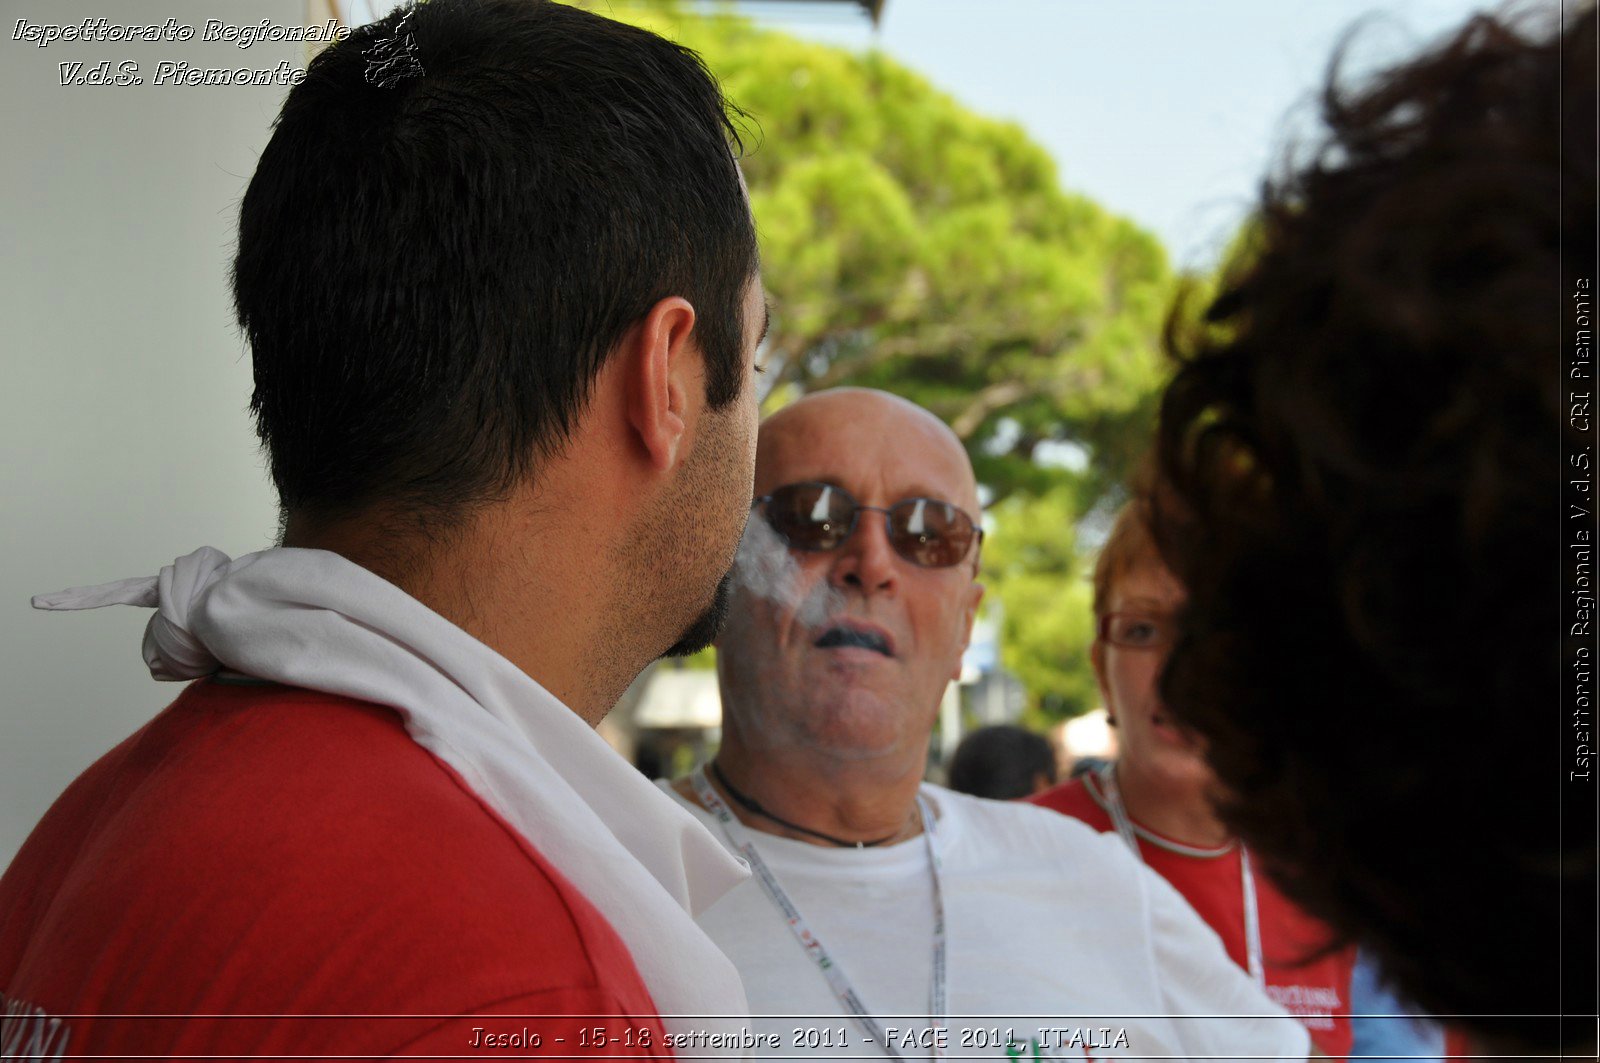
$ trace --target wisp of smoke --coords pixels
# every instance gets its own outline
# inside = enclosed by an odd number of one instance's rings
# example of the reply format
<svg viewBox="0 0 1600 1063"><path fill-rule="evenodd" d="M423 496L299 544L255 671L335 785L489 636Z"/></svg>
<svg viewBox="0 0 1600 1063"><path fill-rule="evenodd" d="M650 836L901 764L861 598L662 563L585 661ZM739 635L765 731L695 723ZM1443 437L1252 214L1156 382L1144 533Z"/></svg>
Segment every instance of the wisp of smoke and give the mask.
<svg viewBox="0 0 1600 1063"><path fill-rule="evenodd" d="M736 554L733 575L736 587L796 613L796 621L804 627L814 627L845 608L845 597L825 579L817 580L806 593L800 590L800 566L785 543L760 515L756 513L748 522Z"/></svg>

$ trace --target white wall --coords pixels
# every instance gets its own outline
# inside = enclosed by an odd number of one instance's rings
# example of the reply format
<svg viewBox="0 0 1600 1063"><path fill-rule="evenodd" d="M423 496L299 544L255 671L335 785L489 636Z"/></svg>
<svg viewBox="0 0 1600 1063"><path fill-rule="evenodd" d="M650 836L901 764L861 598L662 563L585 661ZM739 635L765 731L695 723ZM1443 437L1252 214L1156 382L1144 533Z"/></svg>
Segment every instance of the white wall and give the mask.
<svg viewBox="0 0 1600 1063"><path fill-rule="evenodd" d="M203 543L236 555L270 544L277 528L274 501L246 412L250 389L250 363L232 323L226 284L238 203L287 88L156 86L152 75L161 59L232 68L305 64L304 45L259 43L248 49L198 40L207 18L299 25L302 0L223 5L160 0L139 4L7 0L0 11L0 434L5 459L0 468L0 660L6 691L0 705L0 866L8 863L32 826L75 774L153 715L178 689L149 679L138 654L146 611L122 608L75 614L34 613L27 602L33 593L149 573ZM193 43L57 43L45 48L13 38L18 19L49 24L98 16L118 23L175 21L198 29ZM145 85L61 87L58 63L138 62Z"/></svg>

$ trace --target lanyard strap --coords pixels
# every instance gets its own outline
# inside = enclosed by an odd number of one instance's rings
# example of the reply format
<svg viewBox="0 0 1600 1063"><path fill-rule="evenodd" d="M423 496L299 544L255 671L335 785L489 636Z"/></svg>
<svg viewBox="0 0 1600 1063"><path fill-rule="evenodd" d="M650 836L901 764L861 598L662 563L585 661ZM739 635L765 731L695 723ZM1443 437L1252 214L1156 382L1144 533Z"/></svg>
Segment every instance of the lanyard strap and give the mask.
<svg viewBox="0 0 1600 1063"><path fill-rule="evenodd" d="M1247 847L1241 842L1239 846L1248 965L1250 974L1259 986L1265 987L1266 979L1262 957L1263 953L1255 880Z"/></svg>
<svg viewBox="0 0 1600 1063"><path fill-rule="evenodd" d="M696 768L690 779L701 804L717 818L732 846L747 860L767 896L781 912L798 942L822 972L833 992L869 1037L896 1061L904 1058L885 1033L838 962L833 959L756 849L753 839L707 781L703 768ZM916 799L930 865L934 918L932 941L932 982L930 990L929 1016L934 1035L930 1038L934 1059L944 1058L945 1047L939 1032L948 1014L945 911L942 897L940 856L932 816L921 794Z"/></svg>
<svg viewBox="0 0 1600 1063"><path fill-rule="evenodd" d="M1247 969L1252 978L1262 987L1266 986L1257 896L1253 872L1246 848L1241 842L1238 846L1240 862L1242 902L1246 943ZM1116 831L1135 856L1143 862L1143 856L1132 821L1127 812L1115 776L1115 766L1108 764L1097 773L1097 777L1101 780L1109 813Z"/></svg>

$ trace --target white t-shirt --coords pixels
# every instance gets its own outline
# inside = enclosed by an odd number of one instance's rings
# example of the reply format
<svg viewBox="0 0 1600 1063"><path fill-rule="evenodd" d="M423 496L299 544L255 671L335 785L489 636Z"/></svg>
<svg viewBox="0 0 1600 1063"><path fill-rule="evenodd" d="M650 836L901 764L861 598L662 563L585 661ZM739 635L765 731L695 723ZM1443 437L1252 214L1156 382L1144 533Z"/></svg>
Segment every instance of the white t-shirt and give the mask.
<svg viewBox="0 0 1600 1063"><path fill-rule="evenodd" d="M1307 1033L1230 961L1216 935L1165 881L1132 858L1120 841L1043 808L979 799L927 784L921 789L935 815L947 928L948 983L947 1058L1069 1059L1140 1058L1307 1058ZM746 832L810 928L906 1058L927 1058L932 957L933 891L924 838L870 849L825 848L757 832ZM883 1052L853 1020L756 879L736 887L699 916L699 922L738 967L750 1002L757 1055L882 1058ZM680 797L725 843L726 836L714 817Z"/></svg>

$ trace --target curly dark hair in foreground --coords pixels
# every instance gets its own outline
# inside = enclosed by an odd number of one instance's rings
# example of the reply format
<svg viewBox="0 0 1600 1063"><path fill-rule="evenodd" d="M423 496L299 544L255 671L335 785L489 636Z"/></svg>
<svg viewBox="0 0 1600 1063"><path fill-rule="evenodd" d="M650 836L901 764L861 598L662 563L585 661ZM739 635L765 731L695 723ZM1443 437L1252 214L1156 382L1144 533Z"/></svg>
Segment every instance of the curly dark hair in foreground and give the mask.
<svg viewBox="0 0 1600 1063"><path fill-rule="evenodd" d="M1561 681L1554 623L1563 574L1557 556L1563 420L1561 324L1572 280L1593 244L1596 174L1593 100L1597 22L1590 8L1556 35L1478 16L1443 46L1352 91L1331 76L1321 104L1330 135L1310 161L1267 184L1251 239L1200 322L1180 304L1169 321L1168 344L1180 367L1162 403L1154 529L1164 557L1190 593L1182 634L1162 680L1165 701L1208 741L1210 762L1231 793L1222 815L1261 854L1288 895L1375 953L1398 990L1435 1014L1468 1016L1457 1023L1490 1049L1551 1048L1566 1037L1555 1021L1514 1017L1558 1012L1559 887L1595 896L1594 847L1563 848L1552 813L1554 770L1490 774L1508 751L1544 758Z"/></svg>

